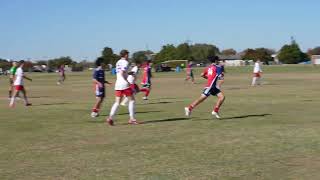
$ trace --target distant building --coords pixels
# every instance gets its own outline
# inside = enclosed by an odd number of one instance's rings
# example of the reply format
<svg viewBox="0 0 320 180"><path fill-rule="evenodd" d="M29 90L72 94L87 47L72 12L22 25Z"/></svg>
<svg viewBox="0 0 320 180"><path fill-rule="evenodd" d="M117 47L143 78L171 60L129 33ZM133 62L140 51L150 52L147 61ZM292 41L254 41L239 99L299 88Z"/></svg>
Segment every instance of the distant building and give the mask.
<svg viewBox="0 0 320 180"><path fill-rule="evenodd" d="M312 64L319 65L320 63L320 55L313 55L311 59L312 59Z"/></svg>

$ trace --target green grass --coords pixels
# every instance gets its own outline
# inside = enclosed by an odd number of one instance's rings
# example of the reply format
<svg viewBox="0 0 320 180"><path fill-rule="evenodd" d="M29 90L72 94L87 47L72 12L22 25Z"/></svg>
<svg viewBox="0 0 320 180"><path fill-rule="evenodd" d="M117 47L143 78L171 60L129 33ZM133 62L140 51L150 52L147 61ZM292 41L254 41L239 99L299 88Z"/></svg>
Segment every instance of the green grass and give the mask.
<svg viewBox="0 0 320 180"><path fill-rule="evenodd" d="M183 108L200 95L204 81L199 78L199 69L196 74L197 85L183 83L184 73L155 73L154 84L149 103L142 102L140 93L137 97L137 118L147 124L136 126L127 126L128 115L126 108L121 108L117 117L115 127L107 127L104 121L113 100L113 87L107 88L107 99L103 107L102 116L95 120L90 117L90 111L95 100L92 86L90 73L69 73L66 85L56 86L56 74L29 74L35 81L25 83L34 106L25 108L20 100L15 109L8 109L7 90L7 79L0 76L0 107L0 179L135 179L165 180L173 179L320 179L320 110L320 88L319 67L306 66L264 67L264 86L253 88L249 86L252 67L238 68L227 68L226 81L223 88L227 98L222 110L223 121L213 120L210 114L216 98L211 98L195 110L191 119L185 119ZM107 75L107 79L114 81L114 77Z"/></svg>

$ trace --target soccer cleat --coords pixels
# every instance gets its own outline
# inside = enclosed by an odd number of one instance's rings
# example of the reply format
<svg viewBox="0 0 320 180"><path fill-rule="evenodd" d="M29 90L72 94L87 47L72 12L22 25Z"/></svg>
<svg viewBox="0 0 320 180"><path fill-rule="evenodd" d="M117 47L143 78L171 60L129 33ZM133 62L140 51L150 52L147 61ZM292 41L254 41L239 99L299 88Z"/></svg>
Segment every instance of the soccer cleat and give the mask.
<svg viewBox="0 0 320 180"><path fill-rule="evenodd" d="M139 125L140 123L136 121L138 120L135 119L130 119L128 122L128 124L133 125Z"/></svg>
<svg viewBox="0 0 320 180"><path fill-rule="evenodd" d="M24 105L26 106L32 106L32 104L31 103L27 103L27 104Z"/></svg>
<svg viewBox="0 0 320 180"><path fill-rule="evenodd" d="M126 108L127 104L123 102L119 105L124 106L125 106Z"/></svg>
<svg viewBox="0 0 320 180"><path fill-rule="evenodd" d="M191 116L191 112L188 107L185 107L185 116L190 117Z"/></svg>
<svg viewBox="0 0 320 180"><path fill-rule="evenodd" d="M110 126L114 126L114 121L112 119L108 118L106 121Z"/></svg>
<svg viewBox="0 0 320 180"><path fill-rule="evenodd" d="M143 100L148 100L148 97L145 96L144 98L143 96Z"/></svg>
<svg viewBox="0 0 320 180"><path fill-rule="evenodd" d="M91 115L92 118L95 118L99 116L99 113L97 112L92 112Z"/></svg>
<svg viewBox="0 0 320 180"><path fill-rule="evenodd" d="M212 114L214 116L218 119L222 119L221 118L218 112L213 111Z"/></svg>

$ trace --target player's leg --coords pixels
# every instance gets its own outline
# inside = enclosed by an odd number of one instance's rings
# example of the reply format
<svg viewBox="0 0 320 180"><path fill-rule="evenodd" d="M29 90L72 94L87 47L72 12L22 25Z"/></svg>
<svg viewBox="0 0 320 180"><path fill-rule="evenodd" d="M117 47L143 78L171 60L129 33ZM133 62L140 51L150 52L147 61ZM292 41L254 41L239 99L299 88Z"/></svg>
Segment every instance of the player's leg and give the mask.
<svg viewBox="0 0 320 180"><path fill-rule="evenodd" d="M125 96L122 101L121 104L123 106L127 106L127 105L129 101L128 97Z"/></svg>
<svg viewBox="0 0 320 180"><path fill-rule="evenodd" d="M129 120L129 124L135 125L139 124L136 119L135 116L135 98L133 94L132 96L128 96L129 101L128 105L128 109L130 118Z"/></svg>
<svg viewBox="0 0 320 180"><path fill-rule="evenodd" d="M13 81L11 78L9 84L9 89L8 94L10 96L8 96L10 100L14 91Z"/></svg>
<svg viewBox="0 0 320 180"><path fill-rule="evenodd" d="M143 88L139 90L142 92L144 92L145 96L144 95L143 100L148 100L148 97L151 91L151 85L149 84L145 84L147 85L143 85Z"/></svg>
<svg viewBox="0 0 320 180"><path fill-rule="evenodd" d="M18 90L14 88L13 91L10 101L9 107L14 107L15 106L15 102L17 94L19 90Z"/></svg>
<svg viewBox="0 0 320 180"><path fill-rule="evenodd" d="M110 111L109 117L106 119L108 120L106 120L109 125L113 126L113 119L117 112L119 106L122 100L123 95L122 92L123 91L116 91L116 94L115 101Z"/></svg>
<svg viewBox="0 0 320 180"><path fill-rule="evenodd" d="M93 107L92 110L91 116L94 117L95 117L99 116L99 112L101 108L101 106L104 100L104 97L98 97L97 95L96 100L96 102Z"/></svg>
<svg viewBox="0 0 320 180"><path fill-rule="evenodd" d="M257 81L257 77L255 75L252 80L252 84L250 85L255 86Z"/></svg>
<svg viewBox="0 0 320 180"><path fill-rule="evenodd" d="M21 91L23 95L24 101L26 106L30 106L33 104L29 103L27 96L27 93L24 87L22 87Z"/></svg>
<svg viewBox="0 0 320 180"><path fill-rule="evenodd" d="M193 109L196 107L208 98L208 96L204 94L203 93L200 97L193 102L187 107L185 107L185 114L186 116L190 116Z"/></svg>
<svg viewBox="0 0 320 180"><path fill-rule="evenodd" d="M225 101L225 97L223 92L218 92L216 96L218 97L218 101L216 103L214 107L214 109L212 113L212 115L217 116L215 117L219 119L220 117L219 112L220 108L224 102Z"/></svg>

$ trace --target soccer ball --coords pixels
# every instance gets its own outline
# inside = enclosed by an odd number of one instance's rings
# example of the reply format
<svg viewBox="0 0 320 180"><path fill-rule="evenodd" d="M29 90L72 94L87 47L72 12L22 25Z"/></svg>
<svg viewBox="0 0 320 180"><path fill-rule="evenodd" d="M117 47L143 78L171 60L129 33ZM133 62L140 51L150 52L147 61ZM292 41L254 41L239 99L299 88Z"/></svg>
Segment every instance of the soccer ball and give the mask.
<svg viewBox="0 0 320 180"><path fill-rule="evenodd" d="M99 113L95 112L92 112L91 115L92 118L95 118L99 116Z"/></svg>

